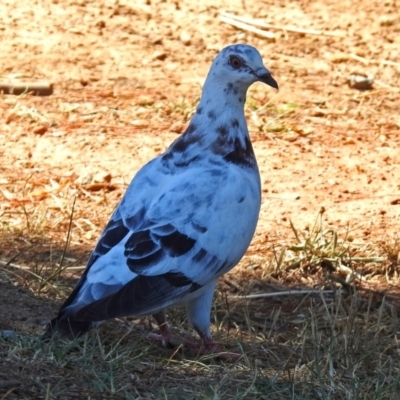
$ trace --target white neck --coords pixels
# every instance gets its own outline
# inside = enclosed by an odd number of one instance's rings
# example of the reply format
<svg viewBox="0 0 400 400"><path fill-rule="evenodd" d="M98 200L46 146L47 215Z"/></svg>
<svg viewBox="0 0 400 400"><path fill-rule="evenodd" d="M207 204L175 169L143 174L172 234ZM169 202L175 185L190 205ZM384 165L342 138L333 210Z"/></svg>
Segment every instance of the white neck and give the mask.
<svg viewBox="0 0 400 400"><path fill-rule="evenodd" d="M213 79L213 76L208 76L203 89L203 93L196 111L185 133L174 142L163 156L163 160L172 168L179 167L185 167L192 163L196 163L207 157L217 163L225 161L237 164L244 168L257 168L245 118L244 111L245 98L248 85L234 84L218 79Z"/></svg>
<svg viewBox="0 0 400 400"><path fill-rule="evenodd" d="M203 131L208 140L216 140L221 139L221 128L228 130L226 139L232 140L237 137L242 144L248 133L247 125L244 113L244 106L246 98L247 87L233 85L228 82L224 83L219 81L215 81L212 77L208 76L204 86L202 96L196 112L192 119L190 124L194 124L199 130Z"/></svg>

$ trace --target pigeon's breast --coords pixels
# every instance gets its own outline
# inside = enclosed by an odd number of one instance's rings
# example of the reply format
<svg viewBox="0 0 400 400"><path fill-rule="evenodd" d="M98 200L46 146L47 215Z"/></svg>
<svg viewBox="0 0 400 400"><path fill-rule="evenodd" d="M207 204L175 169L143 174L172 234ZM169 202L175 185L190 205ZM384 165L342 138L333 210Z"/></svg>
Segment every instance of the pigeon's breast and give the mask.
<svg viewBox="0 0 400 400"><path fill-rule="evenodd" d="M198 210L197 217L199 220L208 221L203 225L207 226L207 232L199 236L198 240L202 247L212 254L215 254L220 260L224 260L233 267L241 259L248 247L254 234L259 216L261 201L261 193L260 178L258 169L244 169L238 166L231 166L227 169L225 179L221 180L209 206Z"/></svg>

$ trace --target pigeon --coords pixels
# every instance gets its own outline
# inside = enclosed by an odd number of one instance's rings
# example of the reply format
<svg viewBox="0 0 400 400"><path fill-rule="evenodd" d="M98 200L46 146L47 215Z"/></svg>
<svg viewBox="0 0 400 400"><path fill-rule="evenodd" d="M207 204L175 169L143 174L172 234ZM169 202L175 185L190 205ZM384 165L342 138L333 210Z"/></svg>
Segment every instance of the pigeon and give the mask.
<svg viewBox="0 0 400 400"><path fill-rule="evenodd" d="M170 344L172 335L165 316L165 309L175 305L186 305L188 320L202 340L201 350L208 354L215 352L217 348L210 331L211 306L218 279L237 265L245 253L253 237L259 216L261 201L261 187L260 176L244 113L244 106L248 88L258 80L278 90L278 84L264 65L259 51L250 45L236 44L224 48L215 58L205 81L200 101L186 131L175 140L166 151L143 166L134 177L107 224L90 256L84 273L54 319L48 325L42 338L48 339L56 335L62 338L74 338L82 335L105 320L120 317L152 315L157 323L160 333L150 335L166 346Z"/></svg>

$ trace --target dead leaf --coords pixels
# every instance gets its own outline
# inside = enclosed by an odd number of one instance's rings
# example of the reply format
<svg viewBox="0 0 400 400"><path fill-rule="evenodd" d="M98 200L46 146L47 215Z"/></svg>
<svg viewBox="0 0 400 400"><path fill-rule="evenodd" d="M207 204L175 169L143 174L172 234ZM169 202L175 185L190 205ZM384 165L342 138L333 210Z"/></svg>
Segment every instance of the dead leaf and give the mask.
<svg viewBox="0 0 400 400"><path fill-rule="evenodd" d="M99 191L103 189L107 190L108 191L113 191L117 189L118 187L119 186L107 183L92 183L94 184L83 185L82 188L88 191Z"/></svg>

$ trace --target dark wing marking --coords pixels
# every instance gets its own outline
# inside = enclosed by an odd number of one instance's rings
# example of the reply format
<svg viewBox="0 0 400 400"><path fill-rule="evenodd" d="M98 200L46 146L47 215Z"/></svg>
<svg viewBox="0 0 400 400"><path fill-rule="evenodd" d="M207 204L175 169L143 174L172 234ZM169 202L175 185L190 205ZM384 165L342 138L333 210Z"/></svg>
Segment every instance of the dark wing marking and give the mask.
<svg viewBox="0 0 400 400"><path fill-rule="evenodd" d="M129 229L125 226L121 220L116 220L118 221L111 220L105 229L94 250L94 253L99 256L107 253L110 249L116 245L126 236L129 231Z"/></svg>
<svg viewBox="0 0 400 400"><path fill-rule="evenodd" d="M114 214L106 226L87 263L87 269L89 269L94 262L101 256L105 255L115 246L122 241L129 231L138 229L142 224L146 209L142 208L134 215L123 221L118 207L115 211Z"/></svg>
<svg viewBox="0 0 400 400"><path fill-rule="evenodd" d="M207 227L203 226L202 226L198 224L193 221L191 221L191 224L193 228L197 231L201 233L205 233L208 229Z"/></svg>
<svg viewBox="0 0 400 400"><path fill-rule="evenodd" d="M194 246L197 241L179 232L175 227L170 224L166 224L161 226L154 226L150 229L130 233L129 228L125 226L122 219L117 220L111 219L105 229L89 259L86 270L68 298L61 308L60 313L67 307L72 304L86 279L89 270L98 258L107 254L111 248L119 243L128 235L130 235L125 244L124 255L126 258L126 263L130 270L139 274L147 270L156 265L165 257L178 257L183 255L190 251ZM151 226L151 222L145 220L139 223L139 219L132 217L128 222L137 226L149 224ZM172 286L177 281L172 278L172 275L167 275L168 279L173 279L170 283ZM115 291L116 287L106 286L110 291ZM97 284L92 289L97 291L101 289ZM103 289L106 298L108 291Z"/></svg>
<svg viewBox="0 0 400 400"><path fill-rule="evenodd" d="M149 268L156 265L164 256L174 257L178 257L183 255L190 251L195 245L196 241L188 236L179 232L171 224L165 224L167 225L155 227L151 229L132 233L125 244L125 248L124 255L127 259L127 264L132 271L136 273L140 273Z"/></svg>
<svg viewBox="0 0 400 400"><path fill-rule="evenodd" d="M248 167L253 168L256 166L256 161L252 145L248 137L246 137L245 142L245 146L243 147L238 139L236 138L233 144L233 148L230 152L223 156L223 159L228 162L244 167Z"/></svg>
<svg viewBox="0 0 400 400"><path fill-rule="evenodd" d="M164 224L166 225L158 226L153 226L151 229L152 232L157 235L167 235L172 233L175 232L176 228L173 225L169 224Z"/></svg>
<svg viewBox="0 0 400 400"><path fill-rule="evenodd" d="M95 248L91 254L88 261L85 271L76 285L70 295L64 303L61 308L59 314L61 314L63 310L71 304L75 298L85 280L90 268L99 257L104 255L114 246L121 242L130 230L124 226L122 219L112 219L116 216L120 217L118 210L110 220L104 230Z"/></svg>
<svg viewBox="0 0 400 400"><path fill-rule="evenodd" d="M196 263L198 263L202 261L208 254L207 251L201 248L193 257L193 261Z"/></svg>
<svg viewBox="0 0 400 400"><path fill-rule="evenodd" d="M135 232L131 234L125 245L124 255L126 258L126 262L130 270L137 273L157 264L164 256L163 252L159 245L151 236L151 231L147 230L145 231Z"/></svg>
<svg viewBox="0 0 400 400"><path fill-rule="evenodd" d="M170 273L163 274L162 277L168 281L172 286L176 287L180 287L184 286L191 285L190 292L196 291L197 290L202 287L202 286L194 282L183 274L184 273L176 272L168 272Z"/></svg>
<svg viewBox="0 0 400 400"><path fill-rule="evenodd" d="M142 225L146 211L144 207L142 207L138 212L125 220L125 224L130 230L135 231Z"/></svg>
<svg viewBox="0 0 400 400"><path fill-rule="evenodd" d="M193 248L196 242L195 240L184 234L183 234L176 230L176 231L167 235L163 236L159 235L154 235L159 241L161 246L166 253L172 257L177 257L181 256L186 253Z"/></svg>
<svg viewBox="0 0 400 400"><path fill-rule="evenodd" d="M169 306L185 296L188 293L199 288L200 286L192 282L187 278L168 273L168 274L156 276L148 276L140 275L125 285L115 293L91 303L77 311L73 317L76 321L99 321L119 317L148 314Z"/></svg>
<svg viewBox="0 0 400 400"><path fill-rule="evenodd" d="M151 235L151 231L147 230L132 233L128 239L125 245L125 250L124 255L129 256L140 259L146 257L155 253L159 251L159 245L152 239Z"/></svg>

